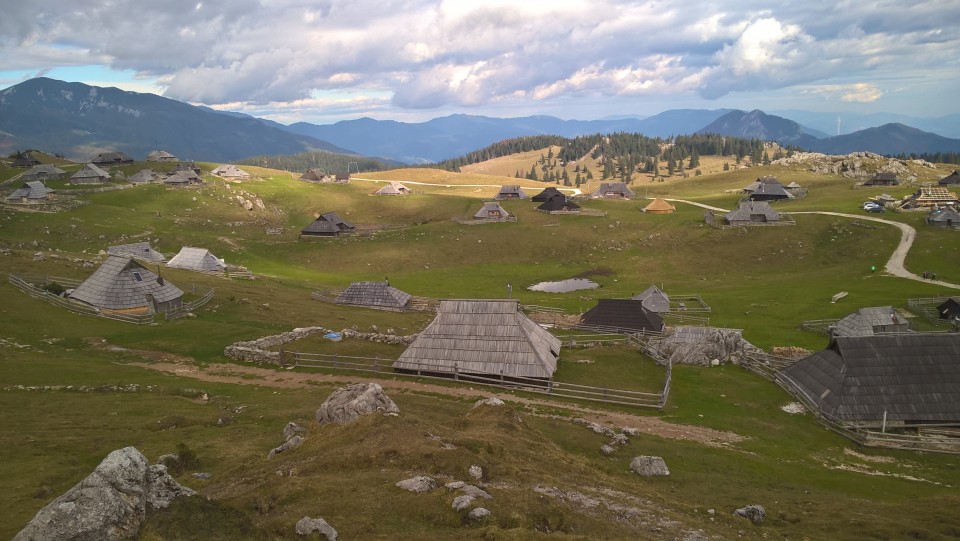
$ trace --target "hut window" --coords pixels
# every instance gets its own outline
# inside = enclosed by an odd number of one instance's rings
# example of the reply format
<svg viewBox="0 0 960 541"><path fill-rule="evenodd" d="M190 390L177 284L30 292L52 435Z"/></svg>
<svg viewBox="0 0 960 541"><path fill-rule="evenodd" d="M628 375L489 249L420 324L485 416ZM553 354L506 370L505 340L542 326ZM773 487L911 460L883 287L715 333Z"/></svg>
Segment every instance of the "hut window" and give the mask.
<svg viewBox="0 0 960 541"><path fill-rule="evenodd" d="M133 275L136 281L138 282L142 282L143 280L141 274L138 272L134 272Z"/></svg>

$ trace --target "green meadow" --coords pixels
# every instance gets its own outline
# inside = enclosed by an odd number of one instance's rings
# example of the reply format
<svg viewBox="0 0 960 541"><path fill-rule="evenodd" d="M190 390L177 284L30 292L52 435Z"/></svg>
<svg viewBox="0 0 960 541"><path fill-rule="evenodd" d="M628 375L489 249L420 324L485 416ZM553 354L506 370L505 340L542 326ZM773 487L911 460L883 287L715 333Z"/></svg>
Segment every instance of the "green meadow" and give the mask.
<svg viewBox="0 0 960 541"><path fill-rule="evenodd" d="M44 504L82 479L112 450L134 444L152 460L183 443L195 452L199 462L177 479L203 494L153 516L140 534L142 539L294 539L294 523L304 515L324 517L346 539L532 539L560 536L571 539L673 539L699 529L712 538L845 539L953 539L960 537L958 456L860 448L806 416L781 411L791 398L776 386L736 366L674 368L670 399L663 412L558 401L546 403L504 393L507 407L470 409L488 390L463 384L411 384L398 378L378 378L401 409L400 418L371 416L349 426L318 426L312 413L340 383L321 372L255 371L222 355L226 345L310 325L417 333L431 320L430 314L382 312L312 301L311 291L382 278L412 295L437 298L504 298L509 294L523 302L581 314L602 298L631 296L654 283L668 294L699 294L711 308L710 325L743 329L745 338L763 348L797 345L814 351L826 346L826 337L801 330L803 320L839 318L863 306L906 306L907 299L948 294L941 286L889 276L880 271L901 238L896 228L867 221L811 214L796 215L796 226L720 231L704 224L704 209L678 202L675 215L644 215L645 200L582 202L606 216L558 216L539 213L530 201L503 202L517 222L472 226L459 225L450 218L471 216L497 188L416 184L410 197L375 197L376 182L318 185L297 182L290 173L251 168L260 178L236 185L208 176L202 188L173 190L157 185L75 196L86 204L59 214L0 208L0 271L83 279L94 269L82 265L113 244L147 241L166 255L196 245L254 272L256 280L228 279L163 268L163 276L190 294L215 289L215 297L192 317L140 326L69 313L29 297L5 282L0 287L0 516L0 537L13 537ZM758 176L769 175L810 188L806 198L776 205L781 211L835 211L872 217L858 208L873 190L853 190L852 180L798 168L755 168L633 186L636 192L735 208L739 190ZM562 351L557 381L658 392L665 373L649 359L624 346L596 346ZM911 224L919 233L905 264L911 272L935 271L939 279L960 283L960 232L928 229L921 214L886 212L879 217ZM483 503L493 516L477 525L449 507L455 493L408 494L393 483L420 473L446 480L465 479L471 464L481 464L493 499ZM288 346L311 352L395 358L403 348L353 341L334 343L314 337ZM331 211L373 233L340 238L302 240L298 232L320 213ZM650 428L608 457L598 450L608 439L569 421L575 417ZM672 473L665 479L642 479L627 470L635 455L662 455ZM281 427L294 420L310 429L304 446L267 461L268 450L282 443ZM561 294L528 291L533 283L588 276L601 288ZM607 503L587 507L534 492L537 485L574 491L633 509L619 514ZM734 508L756 503L766 506L767 520L759 527L731 515ZM421 170L400 170L363 176L427 182ZM922 183L950 172L911 165ZM238 199L260 198L265 208L246 211ZM902 197L912 187L877 190ZM848 295L836 304L830 298L841 290ZM366 381L364 374L350 373L347 380ZM511 182L490 176L489 185Z"/></svg>

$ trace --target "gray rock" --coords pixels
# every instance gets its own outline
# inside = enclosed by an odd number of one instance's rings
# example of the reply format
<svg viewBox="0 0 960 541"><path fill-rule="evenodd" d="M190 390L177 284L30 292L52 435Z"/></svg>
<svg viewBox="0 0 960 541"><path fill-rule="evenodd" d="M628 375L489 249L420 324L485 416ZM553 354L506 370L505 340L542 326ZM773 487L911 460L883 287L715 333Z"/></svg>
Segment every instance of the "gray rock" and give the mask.
<svg viewBox="0 0 960 541"><path fill-rule="evenodd" d="M669 471L663 459L657 456L636 456L631 462L630 469L641 476L669 476Z"/></svg>
<svg viewBox="0 0 960 541"><path fill-rule="evenodd" d="M330 541L336 541L338 538L338 532L322 518L312 518L305 516L296 523L296 533L301 536L306 536L316 532L324 536Z"/></svg>
<svg viewBox="0 0 960 541"><path fill-rule="evenodd" d="M437 487L437 481L431 477L425 476L415 476L415 477L397 482L395 486L399 487L406 490L417 493L421 493L431 491Z"/></svg>
<svg viewBox="0 0 960 541"><path fill-rule="evenodd" d="M465 486L467 484L466 483L462 481L456 480L457 481L452 481L445 484L445 487L449 490L456 490L461 488Z"/></svg>
<svg viewBox="0 0 960 541"><path fill-rule="evenodd" d="M474 408L484 405L491 406L501 406L505 403L500 399L496 397L490 397L488 398L479 400L474 404Z"/></svg>
<svg viewBox="0 0 960 541"><path fill-rule="evenodd" d="M749 505L735 510L733 514L750 520L754 524L761 524L765 518L765 510L763 506L759 505Z"/></svg>
<svg viewBox="0 0 960 541"><path fill-rule="evenodd" d="M179 455L175 453L160 455L155 463L163 465L169 468L178 466L180 462Z"/></svg>
<svg viewBox="0 0 960 541"><path fill-rule="evenodd" d="M353 421L362 415L378 412L389 413L399 413L398 407L384 392L380 385L373 383L366 384L356 384L338 389L332 393L316 412L316 420L321 424L330 423L345 424Z"/></svg>
<svg viewBox="0 0 960 541"><path fill-rule="evenodd" d="M475 498L474 496L466 495L462 495L455 498L452 504L452 509L459 511L470 507Z"/></svg>
<svg viewBox="0 0 960 541"><path fill-rule="evenodd" d="M176 497L194 495L195 491L181 486L167 474L165 465L148 466L148 460L135 447L127 447L110 453L89 476L41 509L37 514L13 540L19 541L48 540L107 540L136 538L149 510L166 507Z"/></svg>
<svg viewBox="0 0 960 541"><path fill-rule="evenodd" d="M195 478L199 479L206 480L211 478L211 475L208 473L202 472L199 472L195 473L190 474Z"/></svg>
<svg viewBox="0 0 960 541"><path fill-rule="evenodd" d="M469 474L474 480L479 481L483 478L483 470L481 466L475 464L471 465L468 471Z"/></svg>
<svg viewBox="0 0 960 541"><path fill-rule="evenodd" d="M628 445L629 441L626 435L621 433L619 434L614 434L611 440L610 445Z"/></svg>
<svg viewBox="0 0 960 541"><path fill-rule="evenodd" d="M485 518L490 516L490 511L485 508L481 507L477 507L470 512L467 516L472 520L481 520Z"/></svg>
<svg viewBox="0 0 960 541"><path fill-rule="evenodd" d="M491 495L482 489L473 485L465 484L458 489L465 494L478 498L488 499L492 499Z"/></svg>
<svg viewBox="0 0 960 541"><path fill-rule="evenodd" d="M306 429L296 423L291 421L283 428L282 433L283 437L285 441L290 439L294 436L300 434L306 434Z"/></svg>
<svg viewBox="0 0 960 541"><path fill-rule="evenodd" d="M600 449L602 454L606 455L610 455L614 453L615 452L615 448L609 445L602 445Z"/></svg>
<svg viewBox="0 0 960 541"><path fill-rule="evenodd" d="M271 450L268 454L268 459L272 458L276 455L300 446L304 440L303 436L295 435L279 446Z"/></svg>

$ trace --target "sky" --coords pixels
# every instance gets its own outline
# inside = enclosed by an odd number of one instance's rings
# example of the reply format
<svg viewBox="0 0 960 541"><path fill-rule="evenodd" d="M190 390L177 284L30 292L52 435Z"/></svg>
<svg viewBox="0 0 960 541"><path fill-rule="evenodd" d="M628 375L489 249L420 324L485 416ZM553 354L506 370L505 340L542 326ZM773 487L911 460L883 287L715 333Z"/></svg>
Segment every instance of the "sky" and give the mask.
<svg viewBox="0 0 960 541"><path fill-rule="evenodd" d="M324 124L363 117L418 122L455 113L507 117L542 115L585 120L629 115L646 116L676 108L723 108L867 113L888 112L925 117L960 113L960 0L907 1L795 1L667 0L494 0L470 1L383 0L18 0L4 6L0 24L0 89L37 76L158 94L182 101L259 116L287 124L302 121Z"/></svg>

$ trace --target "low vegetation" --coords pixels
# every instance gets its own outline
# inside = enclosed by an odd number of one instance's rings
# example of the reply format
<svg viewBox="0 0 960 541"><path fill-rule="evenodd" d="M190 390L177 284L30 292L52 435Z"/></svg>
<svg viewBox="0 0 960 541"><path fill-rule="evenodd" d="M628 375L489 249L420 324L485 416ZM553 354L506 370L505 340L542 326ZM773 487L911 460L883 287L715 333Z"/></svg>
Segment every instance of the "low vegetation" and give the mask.
<svg viewBox="0 0 960 541"><path fill-rule="evenodd" d="M399 418L371 416L349 426L317 426L312 412L343 381L366 381L363 375L265 369L261 373L223 357L225 345L310 325L415 334L430 321L430 314L381 312L311 300L312 290L387 278L393 286L422 297L499 298L509 294L523 302L581 313L601 298L631 296L653 283L672 294L700 294L711 307L709 324L744 329L744 337L759 346L825 347L826 338L799 329L802 320L840 317L862 306L905 305L908 298L945 294L941 287L870 271L883 265L900 239L895 228L847 218L797 214L797 226L719 231L703 224L703 209L680 203L674 215L644 215L645 201L584 201L583 207L605 211L606 216L555 216L536 212L530 201L506 201L518 222L462 227L449 219L471 215L502 183L519 183L533 191L542 183L512 178L521 163L535 164L540 151L470 174L418 168L364 173L347 185L301 184L288 172L251 167L257 179L234 185L208 176L204 188L176 191L157 185L79 196L89 204L61 213L24 212L5 205L0 212L0 271L83 279L108 245L145 240L168 255L185 245L202 247L257 274L252 282L163 269L163 277L189 292L215 288L216 296L193 317L141 326L68 313L0 284L0 443L3 447L0 536L12 537L44 504L86 476L109 451L134 444L152 460L179 449L195 455L177 478L206 497L182 501L149 520L142 539L294 539L293 524L304 515L325 517L345 538L480 539L540 538L562 532L569 538L675 538L697 530L712 538L950 539L960 537L955 516L959 478L956 456L862 449L817 424L813 417L782 412L791 397L770 383L736 366L673 368L671 396L663 412L530 399L505 393L506 407L472 410L474 400L489 393L477 387L377 378L401 409ZM810 188L808 197L779 205L782 211L826 210L856 213L868 190L852 190L852 180L785 166L758 166L656 181L635 176L632 187L642 195L687 199L731 209L740 197L736 191L763 174ZM614 345L563 350L557 380L659 392L665 371L630 348ZM450 508L451 493L407 494L393 484L416 474L463 480L472 464L483 465L493 515L486 523L472 524ZM912 224L919 232L906 264L913 271L935 270L940 279L959 282L960 234L924 228L917 213L888 213L883 217ZM375 235L299 241L298 233L317 213L329 210L356 224L382 227ZM399 347L350 340L334 343L315 336L295 345L307 352L396 357ZM609 439L570 421L577 416L641 431L608 457L598 451ZM525 289L536 282L583 275L602 284L597 290L548 295ZM672 472L668 478L642 479L627 470L635 455L662 455ZM267 452L282 442L280 429L291 420L309 428L305 445L267 461ZM407 181L415 194L400 198L373 197L379 179ZM621 505L619 514L605 503L591 506L533 491L536 485ZM732 509L756 503L766 506L768 519L758 527L732 515ZM950 169L908 164L920 183L944 176ZM261 198L266 208L247 211L235 200L240 191ZM849 294L835 305L830 297L843 290ZM890 191L895 197L914 189L907 186Z"/></svg>

